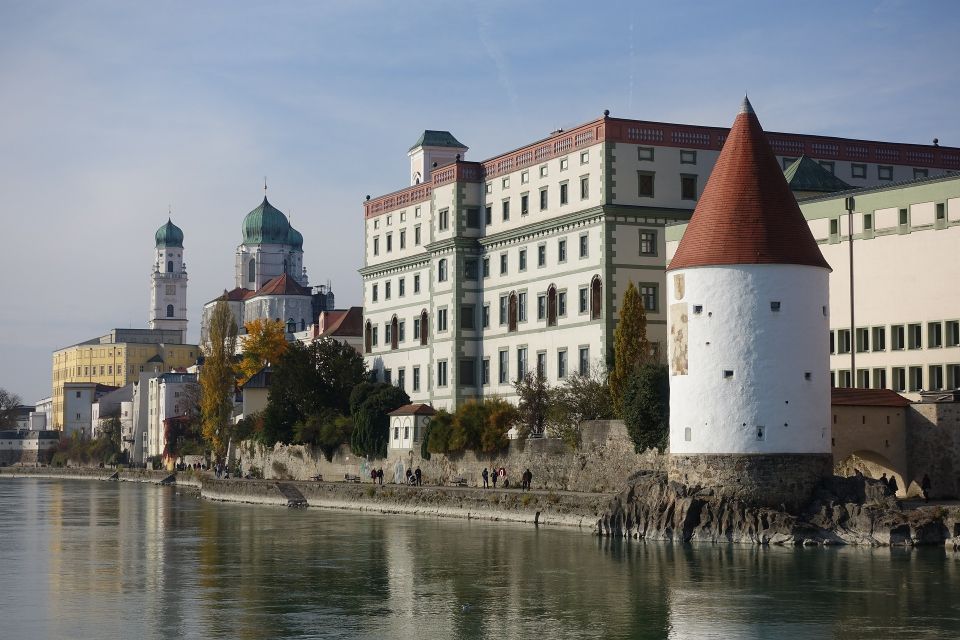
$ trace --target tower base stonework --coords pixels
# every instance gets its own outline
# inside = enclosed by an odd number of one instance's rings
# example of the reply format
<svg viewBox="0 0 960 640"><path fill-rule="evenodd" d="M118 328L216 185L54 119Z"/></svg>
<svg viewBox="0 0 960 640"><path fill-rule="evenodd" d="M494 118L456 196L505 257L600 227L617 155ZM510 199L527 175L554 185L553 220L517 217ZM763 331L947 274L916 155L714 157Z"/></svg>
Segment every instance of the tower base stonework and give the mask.
<svg viewBox="0 0 960 640"><path fill-rule="evenodd" d="M832 454L714 454L670 455L668 465L668 479L693 488L712 489L716 495L740 500L749 504L774 508L785 507L788 511L795 512L807 504L816 488L824 478L832 474L833 466Z"/></svg>

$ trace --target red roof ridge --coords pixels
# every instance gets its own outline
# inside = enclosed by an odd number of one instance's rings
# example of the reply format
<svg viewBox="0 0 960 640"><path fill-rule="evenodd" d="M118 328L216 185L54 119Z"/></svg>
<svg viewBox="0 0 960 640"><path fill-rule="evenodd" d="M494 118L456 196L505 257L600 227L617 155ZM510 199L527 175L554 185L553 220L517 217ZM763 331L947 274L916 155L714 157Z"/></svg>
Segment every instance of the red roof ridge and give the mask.
<svg viewBox="0 0 960 640"><path fill-rule="evenodd" d="M311 291L307 288L302 286L286 273L283 274L268 281L250 297L269 295L294 295L307 296L311 295Z"/></svg>
<svg viewBox="0 0 960 640"><path fill-rule="evenodd" d="M829 268L789 187L749 100L745 98L697 205L668 270L692 267L740 264L792 264Z"/></svg>
<svg viewBox="0 0 960 640"><path fill-rule="evenodd" d="M401 407L387 414L391 416L398 415L434 415L436 412L431 405L422 403L412 403Z"/></svg>
<svg viewBox="0 0 960 640"><path fill-rule="evenodd" d="M888 389L837 388L831 388L831 405L838 406L870 406L903 407L909 406L912 402L908 399L893 391Z"/></svg>

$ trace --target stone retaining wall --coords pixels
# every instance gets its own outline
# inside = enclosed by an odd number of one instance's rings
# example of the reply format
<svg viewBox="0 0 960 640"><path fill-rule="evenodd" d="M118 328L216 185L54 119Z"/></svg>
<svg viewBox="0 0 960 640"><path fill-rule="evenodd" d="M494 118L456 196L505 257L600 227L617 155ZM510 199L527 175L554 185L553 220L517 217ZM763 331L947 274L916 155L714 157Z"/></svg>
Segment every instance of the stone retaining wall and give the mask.
<svg viewBox="0 0 960 640"><path fill-rule="evenodd" d="M907 446L909 478L907 487L920 484L924 474L928 474L931 481L931 497L936 499L960 497L960 403L914 403L907 412Z"/></svg>

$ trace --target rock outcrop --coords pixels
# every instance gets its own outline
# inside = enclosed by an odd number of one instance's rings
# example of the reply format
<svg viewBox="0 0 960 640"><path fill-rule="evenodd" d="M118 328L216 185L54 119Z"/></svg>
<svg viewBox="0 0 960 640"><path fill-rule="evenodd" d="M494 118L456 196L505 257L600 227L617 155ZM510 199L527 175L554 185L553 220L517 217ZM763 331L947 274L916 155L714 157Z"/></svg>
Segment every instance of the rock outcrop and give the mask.
<svg viewBox="0 0 960 640"><path fill-rule="evenodd" d="M824 480L809 503L798 512L756 506L703 489L668 481L664 474L642 473L631 477L627 488L613 498L606 512L597 523L598 535L682 542L698 541L760 544L803 545L853 544L870 546L944 544L955 546L960 542L960 510L931 507L904 510L882 482L862 477L831 477Z"/></svg>

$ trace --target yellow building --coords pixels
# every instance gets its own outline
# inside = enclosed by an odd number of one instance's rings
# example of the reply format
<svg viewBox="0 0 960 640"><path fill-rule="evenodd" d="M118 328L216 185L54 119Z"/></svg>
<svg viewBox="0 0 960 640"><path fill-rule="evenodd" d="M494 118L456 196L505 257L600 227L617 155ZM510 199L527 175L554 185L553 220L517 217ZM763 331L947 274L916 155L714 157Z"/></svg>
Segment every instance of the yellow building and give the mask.
<svg viewBox="0 0 960 640"><path fill-rule="evenodd" d="M198 345L178 344L183 339L181 330L139 329L114 329L106 335L58 350L53 353L53 405L51 429L63 430L64 384L72 382L89 382L119 387L138 380L139 374L148 372L161 373L176 368L193 366L200 354Z"/></svg>

